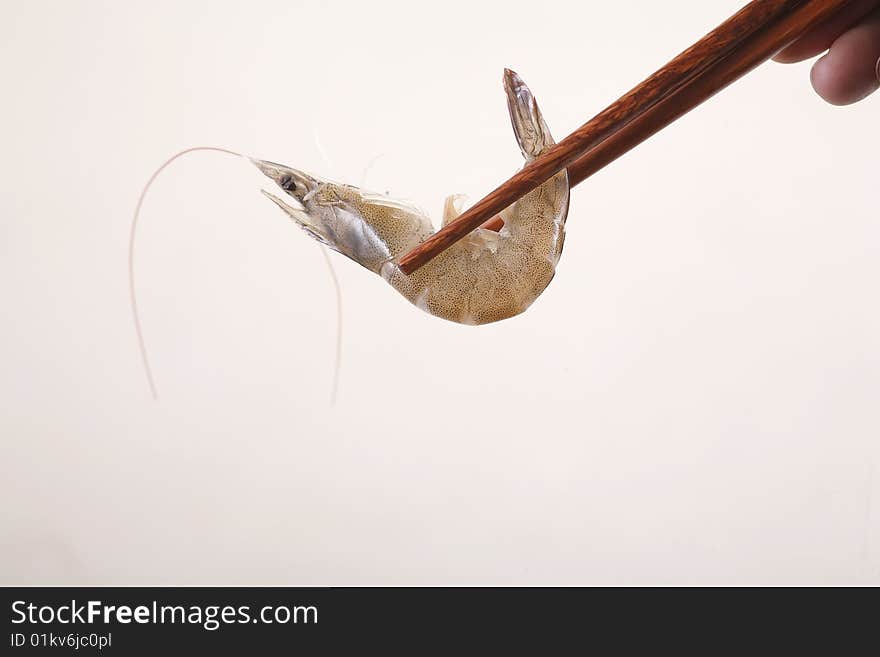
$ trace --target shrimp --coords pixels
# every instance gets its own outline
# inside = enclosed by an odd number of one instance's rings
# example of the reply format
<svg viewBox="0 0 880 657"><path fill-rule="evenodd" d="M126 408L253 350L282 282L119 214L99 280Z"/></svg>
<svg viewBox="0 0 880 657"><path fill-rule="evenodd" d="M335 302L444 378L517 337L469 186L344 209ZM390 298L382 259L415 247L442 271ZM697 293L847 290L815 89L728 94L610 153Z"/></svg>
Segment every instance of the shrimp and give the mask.
<svg viewBox="0 0 880 657"><path fill-rule="evenodd" d="M526 310L551 282L562 251L569 203L569 184L565 169L501 212L503 227L497 232L480 227L408 276L398 266L398 259L435 232L430 220L422 211L410 204L348 185L334 183L284 165L261 160L251 161L293 200L292 204L264 190L265 194L314 239L348 257L382 277L411 303L437 317L463 324L480 325L509 318ZM503 80L513 130L525 161L530 162L555 143L530 90L516 73L505 68ZM443 217L443 226L460 214L460 195L447 197Z"/></svg>

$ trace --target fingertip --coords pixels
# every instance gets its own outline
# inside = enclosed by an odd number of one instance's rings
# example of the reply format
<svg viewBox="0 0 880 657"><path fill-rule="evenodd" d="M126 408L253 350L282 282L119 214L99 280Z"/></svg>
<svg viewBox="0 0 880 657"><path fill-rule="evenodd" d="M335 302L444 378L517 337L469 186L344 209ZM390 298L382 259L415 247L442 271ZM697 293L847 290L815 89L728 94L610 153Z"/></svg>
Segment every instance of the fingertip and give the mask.
<svg viewBox="0 0 880 657"><path fill-rule="evenodd" d="M816 93L828 103L837 106L846 106L860 101L877 89L878 85L877 81L870 81L859 83L840 71L840 66L833 60L833 55L829 53L818 60L811 69L811 82Z"/></svg>
<svg viewBox="0 0 880 657"><path fill-rule="evenodd" d="M848 105L861 100L880 88L880 10L871 15L866 21L842 35L832 45L830 50L813 65L811 72L811 82L817 93L828 102L835 105Z"/></svg>
<svg viewBox="0 0 880 657"><path fill-rule="evenodd" d="M772 61L785 64L790 63L794 63L790 59L786 57L786 51L784 50L778 53L772 57Z"/></svg>
<svg viewBox="0 0 880 657"><path fill-rule="evenodd" d="M840 106L845 105L855 101L850 101L848 95L842 92L840 81L840 76L837 74L829 53L818 59L811 68L810 75L811 83L816 93L823 99L830 104Z"/></svg>
<svg viewBox="0 0 880 657"><path fill-rule="evenodd" d="M786 64L798 63L807 59L813 55L805 54L805 52L799 45L795 44L782 50L772 57L772 61L779 63ZM814 55L818 53L813 53Z"/></svg>

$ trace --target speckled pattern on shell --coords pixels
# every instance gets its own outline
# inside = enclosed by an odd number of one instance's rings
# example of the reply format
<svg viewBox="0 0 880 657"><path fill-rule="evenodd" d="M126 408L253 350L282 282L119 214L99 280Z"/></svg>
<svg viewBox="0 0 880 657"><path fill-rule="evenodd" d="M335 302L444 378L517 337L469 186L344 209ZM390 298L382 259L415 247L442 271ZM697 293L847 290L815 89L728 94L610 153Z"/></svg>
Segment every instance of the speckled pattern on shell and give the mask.
<svg viewBox="0 0 880 657"><path fill-rule="evenodd" d="M288 168L289 174L307 178L315 186L308 193L295 195L301 207L292 207L273 196L269 196L312 236L380 275L416 306L435 316L455 322L474 325L494 322L517 315L527 309L552 280L562 249L569 202L568 174L562 171L503 211L504 226L499 233L479 228L407 277L397 266L398 259L433 233L433 226L424 212L409 204L353 187L320 180ZM554 143L531 92L514 72L505 70L504 84L515 134L526 161L533 159ZM274 165L259 167L277 182L287 180L284 166Z"/></svg>

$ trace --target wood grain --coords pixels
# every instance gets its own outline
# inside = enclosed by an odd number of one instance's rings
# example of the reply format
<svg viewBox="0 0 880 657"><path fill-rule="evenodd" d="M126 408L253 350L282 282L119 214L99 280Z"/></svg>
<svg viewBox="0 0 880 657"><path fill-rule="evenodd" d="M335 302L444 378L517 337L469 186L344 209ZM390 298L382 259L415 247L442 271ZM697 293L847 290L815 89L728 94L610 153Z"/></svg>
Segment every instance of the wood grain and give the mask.
<svg viewBox="0 0 880 657"><path fill-rule="evenodd" d="M720 61L703 75L698 77L675 94L663 100L631 121L625 130L620 130L599 144L568 166L570 186L575 186L718 92L769 59L804 33L836 13L852 0L823 1L807 3L755 34L748 42L745 49Z"/></svg>
<svg viewBox="0 0 880 657"><path fill-rule="evenodd" d="M399 266L408 275L485 222L495 222L495 216L512 203L547 180L560 170L568 168L573 186L703 101L789 44L811 27L838 11L852 0L754 0L726 21L520 171L465 212L400 259ZM653 108L662 103L661 112L644 116Z"/></svg>

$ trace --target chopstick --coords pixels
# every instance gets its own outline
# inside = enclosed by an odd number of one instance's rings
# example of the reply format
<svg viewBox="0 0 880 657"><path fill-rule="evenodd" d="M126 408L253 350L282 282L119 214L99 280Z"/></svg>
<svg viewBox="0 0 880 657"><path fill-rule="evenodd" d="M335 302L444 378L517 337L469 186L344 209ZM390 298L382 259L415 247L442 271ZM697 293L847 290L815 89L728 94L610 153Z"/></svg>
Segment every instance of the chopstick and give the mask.
<svg viewBox="0 0 880 657"><path fill-rule="evenodd" d="M498 213L563 169L568 168L571 188L772 56L809 29L833 15L852 0L754 0L718 27L520 171L456 219L435 233L400 259L399 267L406 274L410 274L488 220L490 226Z"/></svg>
<svg viewBox="0 0 880 657"><path fill-rule="evenodd" d="M599 170L735 81L772 57L803 34L836 13L852 0L821 1L806 3L748 39L741 51L720 61L704 75L697 78L674 94L632 120L626 128L611 136L568 166L570 188L578 185Z"/></svg>

